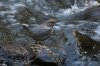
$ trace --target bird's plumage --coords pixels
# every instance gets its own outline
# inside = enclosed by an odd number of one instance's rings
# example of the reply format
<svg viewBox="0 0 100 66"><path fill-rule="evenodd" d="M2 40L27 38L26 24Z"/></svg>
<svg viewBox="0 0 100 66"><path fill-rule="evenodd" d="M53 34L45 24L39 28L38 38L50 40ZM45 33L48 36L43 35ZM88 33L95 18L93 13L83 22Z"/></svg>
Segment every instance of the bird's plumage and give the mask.
<svg viewBox="0 0 100 66"><path fill-rule="evenodd" d="M40 25L37 24L25 26L26 25L22 24L23 28L24 28L28 31L30 38L31 36L34 40L38 41L42 41L45 40L51 36L53 32L53 27L56 21L57 20L51 19L47 21Z"/></svg>

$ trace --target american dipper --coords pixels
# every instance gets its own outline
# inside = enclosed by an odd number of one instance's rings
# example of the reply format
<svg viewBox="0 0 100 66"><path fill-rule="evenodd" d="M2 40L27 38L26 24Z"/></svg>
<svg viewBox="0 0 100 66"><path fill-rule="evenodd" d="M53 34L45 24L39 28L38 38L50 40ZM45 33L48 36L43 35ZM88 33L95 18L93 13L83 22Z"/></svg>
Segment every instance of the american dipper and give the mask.
<svg viewBox="0 0 100 66"><path fill-rule="evenodd" d="M56 22L56 20L55 19L52 19L48 20L42 24L38 25L39 24L30 25L22 24L23 28L26 29L30 37L32 37L36 42L35 41L36 44L40 42L38 41L42 41L47 39L52 35L53 31L53 27Z"/></svg>

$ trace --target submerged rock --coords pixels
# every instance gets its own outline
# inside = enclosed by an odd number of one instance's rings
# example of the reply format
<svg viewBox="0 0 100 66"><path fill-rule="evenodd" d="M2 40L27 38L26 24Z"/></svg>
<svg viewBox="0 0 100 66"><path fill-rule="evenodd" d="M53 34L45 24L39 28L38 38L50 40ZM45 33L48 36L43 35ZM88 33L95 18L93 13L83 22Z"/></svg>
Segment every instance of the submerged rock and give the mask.
<svg viewBox="0 0 100 66"><path fill-rule="evenodd" d="M99 53L100 55L100 42L98 42L83 34L77 31L74 32L77 39L77 44L79 48L80 53L83 55L85 55L85 56L94 58L100 57ZM97 58L99 59L100 59L100 58Z"/></svg>

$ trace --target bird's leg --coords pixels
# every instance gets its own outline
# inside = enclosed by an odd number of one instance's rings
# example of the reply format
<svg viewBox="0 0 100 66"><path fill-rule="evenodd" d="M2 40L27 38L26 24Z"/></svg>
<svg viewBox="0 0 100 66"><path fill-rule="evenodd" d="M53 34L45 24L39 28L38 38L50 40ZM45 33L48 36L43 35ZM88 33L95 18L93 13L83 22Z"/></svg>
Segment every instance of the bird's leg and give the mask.
<svg viewBox="0 0 100 66"><path fill-rule="evenodd" d="M41 45L41 41L37 42Z"/></svg>
<svg viewBox="0 0 100 66"><path fill-rule="evenodd" d="M41 44L41 41L35 41L36 44Z"/></svg>
<svg viewBox="0 0 100 66"><path fill-rule="evenodd" d="M35 41L36 44L38 44L38 41Z"/></svg>

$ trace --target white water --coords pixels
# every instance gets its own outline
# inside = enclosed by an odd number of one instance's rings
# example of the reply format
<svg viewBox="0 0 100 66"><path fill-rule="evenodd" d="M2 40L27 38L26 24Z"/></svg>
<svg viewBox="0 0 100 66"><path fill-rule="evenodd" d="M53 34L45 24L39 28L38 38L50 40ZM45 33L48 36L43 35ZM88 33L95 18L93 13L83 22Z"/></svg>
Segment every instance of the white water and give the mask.
<svg viewBox="0 0 100 66"><path fill-rule="evenodd" d="M87 3L86 1L84 5L86 6L82 7L78 7L76 3L78 1L76 0L74 5L71 6L71 8L63 9L59 9L59 11L57 12L50 12L44 11L42 12L46 15L52 15L58 17L56 18L65 17L72 15L76 13L78 13L87 9L88 8L95 6L100 5L100 3L99 3L96 1L91 1ZM46 8L48 9L47 6Z"/></svg>
<svg viewBox="0 0 100 66"><path fill-rule="evenodd" d="M87 1L84 5L86 6L82 7L78 7L76 3L78 1L75 0L75 4L72 6L70 7L72 8L66 9L61 9L58 11L62 12L58 14L63 15L68 15L68 16L82 11L86 10L88 8L95 6L100 5L100 3L99 3L96 1L91 1L87 3Z"/></svg>
<svg viewBox="0 0 100 66"><path fill-rule="evenodd" d="M59 11L58 12L52 12L52 11L51 12L48 12L49 11L44 10L40 12L43 12L45 15L53 15L58 17L62 17L62 16L64 17L64 16L66 17L67 16L86 10L86 9L94 6L100 5L100 3L97 2L97 1L90 1L90 2L85 2L85 4L84 4L85 6L84 7L79 7L77 6L77 0L75 0L75 2L74 2L75 4L71 6L71 8L67 8L67 9L59 9ZM10 4L8 6L11 9L9 11L1 11L0 15L3 15L7 13L15 14L17 11L18 10L18 7L26 7L26 5L24 5L25 0L21 0L22 1L14 4ZM31 5L32 5L32 0L27 0L28 3ZM45 8L45 9L50 9L48 7L45 6L43 8ZM0 2L0 5L3 6L3 4ZM36 7L36 9L40 10L40 9L38 9L38 7ZM10 18L13 20L13 18L8 16ZM69 25L70 27L74 25ZM13 1L13 0L10 0ZM39 0L36 0L39 1ZM15 1L15 0L14 1ZM42 5L41 5L42 6Z"/></svg>

